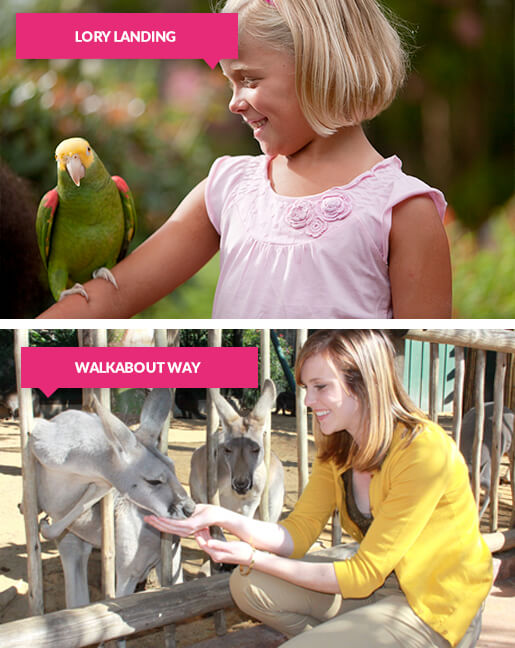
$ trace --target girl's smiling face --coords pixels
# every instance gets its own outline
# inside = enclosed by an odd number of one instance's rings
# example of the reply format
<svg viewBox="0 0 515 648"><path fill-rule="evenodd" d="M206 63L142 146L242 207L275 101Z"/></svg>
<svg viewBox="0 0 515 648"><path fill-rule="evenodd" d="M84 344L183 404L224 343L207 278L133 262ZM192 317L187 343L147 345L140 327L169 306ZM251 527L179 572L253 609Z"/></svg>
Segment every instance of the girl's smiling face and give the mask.
<svg viewBox="0 0 515 648"><path fill-rule="evenodd" d="M330 435L335 432L345 430L359 443L361 416L362 411L358 400L346 386L341 376L328 355L320 353L309 356L302 366L301 375L302 383L306 388L305 404L312 409L319 422L321 432L325 435Z"/></svg>
<svg viewBox="0 0 515 648"><path fill-rule="evenodd" d="M314 139L318 137L306 120L300 108L296 93L294 60L291 54L283 50L277 50L257 39L247 36L239 40L239 58L235 60L225 60L221 62L222 71L231 84L233 95L229 105L231 112L239 114L250 127L263 152L268 155L292 155L302 149Z"/></svg>

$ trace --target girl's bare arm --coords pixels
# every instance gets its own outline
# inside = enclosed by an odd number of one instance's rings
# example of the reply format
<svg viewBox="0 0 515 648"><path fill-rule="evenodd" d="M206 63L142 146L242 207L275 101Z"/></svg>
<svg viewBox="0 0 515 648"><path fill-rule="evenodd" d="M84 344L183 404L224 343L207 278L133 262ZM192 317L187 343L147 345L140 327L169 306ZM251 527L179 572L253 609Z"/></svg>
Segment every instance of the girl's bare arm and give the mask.
<svg viewBox="0 0 515 648"><path fill-rule="evenodd" d="M128 256L111 270L118 284L118 289L105 279L95 279L86 283L85 287L90 301L79 295L69 295L42 313L39 318L128 318L165 296L198 271L217 252L219 245L219 236L209 220L204 199L205 179L189 193L166 223Z"/></svg>
<svg viewBox="0 0 515 648"><path fill-rule="evenodd" d="M450 318L452 314L452 280L449 247L446 233L433 202L430 198L421 196L408 199L397 206L393 211L390 239L389 270L394 318Z"/></svg>

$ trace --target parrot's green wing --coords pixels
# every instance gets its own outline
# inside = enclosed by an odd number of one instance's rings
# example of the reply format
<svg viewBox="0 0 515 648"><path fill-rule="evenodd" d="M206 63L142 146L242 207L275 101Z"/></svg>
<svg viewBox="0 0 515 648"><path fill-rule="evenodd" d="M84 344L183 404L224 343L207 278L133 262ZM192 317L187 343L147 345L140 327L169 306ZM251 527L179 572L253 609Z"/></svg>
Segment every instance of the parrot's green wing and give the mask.
<svg viewBox="0 0 515 648"><path fill-rule="evenodd" d="M120 176L112 176L112 179L115 183L118 189L122 204L124 219L124 237L118 260L119 261L125 257L130 242L134 237L136 225L136 213L135 204L130 190L126 182Z"/></svg>
<svg viewBox="0 0 515 648"><path fill-rule="evenodd" d="M38 208L36 220L36 233L38 245L45 267L47 267L50 253L50 249L52 230L57 209L59 202L58 192L56 187L45 194L41 200Z"/></svg>

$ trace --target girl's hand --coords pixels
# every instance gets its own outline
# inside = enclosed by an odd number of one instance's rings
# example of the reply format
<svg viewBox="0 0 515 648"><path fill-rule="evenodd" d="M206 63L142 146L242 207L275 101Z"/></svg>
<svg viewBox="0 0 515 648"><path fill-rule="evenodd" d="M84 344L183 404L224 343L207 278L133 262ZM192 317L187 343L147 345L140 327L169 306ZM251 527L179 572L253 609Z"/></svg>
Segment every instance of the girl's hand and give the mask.
<svg viewBox="0 0 515 648"><path fill-rule="evenodd" d="M200 548L216 563L225 563L246 565L250 565L254 554L254 550L249 543L238 541L223 541L214 539L210 534L208 529L203 529L194 535Z"/></svg>
<svg viewBox="0 0 515 648"><path fill-rule="evenodd" d="M181 537L185 537L196 533L201 530L213 525L218 525L222 526L226 517L225 511L222 507L205 504L197 504L194 512L189 518L179 519L159 517L153 515L145 516L144 520L151 525L163 532L177 535Z"/></svg>

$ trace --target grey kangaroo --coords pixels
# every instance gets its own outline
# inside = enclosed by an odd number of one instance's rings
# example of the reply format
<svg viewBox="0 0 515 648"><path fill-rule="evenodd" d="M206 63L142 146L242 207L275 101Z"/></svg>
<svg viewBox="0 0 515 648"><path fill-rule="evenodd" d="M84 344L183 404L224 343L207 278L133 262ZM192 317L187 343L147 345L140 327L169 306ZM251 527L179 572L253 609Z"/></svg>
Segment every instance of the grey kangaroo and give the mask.
<svg viewBox="0 0 515 648"><path fill-rule="evenodd" d="M144 522L143 517L150 512L160 516L183 518L192 514L195 505L177 479L173 463L156 449L159 433L171 407L170 389L153 389L146 398L141 414L140 427L134 433L95 399L96 414L75 410L64 411L49 421L39 419L30 436L30 448L36 460L36 474L39 508L52 518L52 525L46 519L41 522L40 531L45 538L57 540L64 572L67 608L88 604L87 563L92 547L101 545L100 499L111 489L115 489L116 587L116 597L132 593L137 585L160 560L160 533ZM176 580L180 580L180 546L177 541L176 562L174 569Z"/></svg>
<svg viewBox="0 0 515 648"><path fill-rule="evenodd" d="M266 414L271 411L275 401L276 392L274 382L266 379L260 399L248 416L241 416L217 390L211 392L222 423L222 428L217 452L218 458L218 486L221 505L249 517L259 517L259 507L267 475L264 459L263 437ZM274 522L279 519L282 510L284 498L284 473L282 464L276 455L272 453L270 465L269 508L269 519ZM206 472L206 445L196 449L191 459L190 488L191 495L196 502L207 503Z"/></svg>

